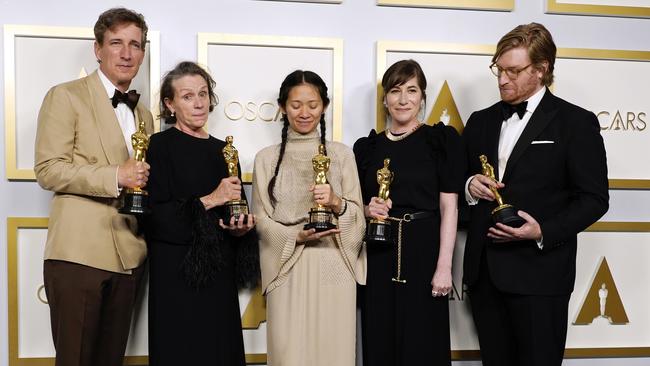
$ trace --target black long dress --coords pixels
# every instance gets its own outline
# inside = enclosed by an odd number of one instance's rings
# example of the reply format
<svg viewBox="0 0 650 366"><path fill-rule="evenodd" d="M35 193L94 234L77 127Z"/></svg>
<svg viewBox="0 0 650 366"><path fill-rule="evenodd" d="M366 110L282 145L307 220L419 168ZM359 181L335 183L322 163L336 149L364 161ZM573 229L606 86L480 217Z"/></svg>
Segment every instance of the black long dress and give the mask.
<svg viewBox="0 0 650 366"><path fill-rule="evenodd" d="M238 279L252 274L237 271L238 259L245 255L255 256L257 249L254 230L245 235L244 239L234 238L217 227L219 209L204 210L198 198L212 192L228 173L222 152L225 142L211 136L207 139L196 138L172 127L151 137L147 158L151 168L147 189L149 193L152 212L146 219L146 236L149 250L148 255L150 267L149 286L149 358L151 366L206 365L245 365L245 361L238 296ZM196 273L209 266L214 269L212 278L199 286L194 282L190 285L185 271L192 265ZM193 251L198 256L210 259L198 264L188 260L188 252ZM258 258L248 258L250 262Z"/></svg>
<svg viewBox="0 0 650 366"><path fill-rule="evenodd" d="M405 213L430 212L430 217L403 223L401 277L407 283L398 283L391 280L397 274L397 223L392 223L393 244L368 243L368 270L366 286L360 288L360 298L362 311L363 359L365 366L428 365L450 365L450 340L448 298L431 296L431 283L438 259L440 233L439 192L457 193L463 188L464 161L460 138L454 129L439 123L434 126L425 125L400 141L390 141L384 133L376 134L373 129L369 136L356 141L354 148L365 205L378 193L377 170L383 167L383 159L391 158L389 169L394 172L394 179L390 187L390 197L394 205L389 213L390 217L402 217Z"/></svg>

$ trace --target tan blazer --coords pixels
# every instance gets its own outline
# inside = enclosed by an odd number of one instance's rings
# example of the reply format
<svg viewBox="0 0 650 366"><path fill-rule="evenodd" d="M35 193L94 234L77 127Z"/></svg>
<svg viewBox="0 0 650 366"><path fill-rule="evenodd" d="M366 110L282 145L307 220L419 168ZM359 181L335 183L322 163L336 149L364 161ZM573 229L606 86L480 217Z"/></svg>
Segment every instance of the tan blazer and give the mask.
<svg viewBox="0 0 650 366"><path fill-rule="evenodd" d="M117 166L129 158L125 141L112 105L96 70L89 76L53 87L46 95L39 113L35 149L35 171L39 186L54 192L52 203L44 258L68 261L113 272L126 273L142 264L146 256L146 245L143 237L138 235L138 226L135 216L118 214ZM136 122L138 117L144 119L148 134L153 133L153 117L143 104L139 103L136 109Z"/></svg>

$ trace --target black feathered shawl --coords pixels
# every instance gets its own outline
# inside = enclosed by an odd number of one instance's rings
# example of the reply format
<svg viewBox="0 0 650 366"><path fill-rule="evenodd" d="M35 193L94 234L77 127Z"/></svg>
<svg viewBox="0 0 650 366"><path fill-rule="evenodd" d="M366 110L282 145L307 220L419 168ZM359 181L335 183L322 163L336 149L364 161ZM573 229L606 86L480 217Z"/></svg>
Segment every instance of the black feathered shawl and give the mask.
<svg viewBox="0 0 650 366"><path fill-rule="evenodd" d="M207 286L215 279L223 265L222 246L232 244L235 255L235 277L238 288L255 288L260 282L259 247L257 234L255 230L251 230L240 238L232 236L218 225L220 214L220 208L206 210L199 198L194 198L181 205L181 210L186 210L191 219L192 227L192 239L190 248L182 263L181 270L189 285L196 288L202 288Z"/></svg>

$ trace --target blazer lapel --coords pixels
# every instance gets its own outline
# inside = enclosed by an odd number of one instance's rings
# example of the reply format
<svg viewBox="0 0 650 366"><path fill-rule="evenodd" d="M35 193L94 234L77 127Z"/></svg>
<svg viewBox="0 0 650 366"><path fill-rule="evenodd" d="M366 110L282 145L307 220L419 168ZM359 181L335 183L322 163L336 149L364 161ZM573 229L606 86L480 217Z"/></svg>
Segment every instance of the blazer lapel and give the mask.
<svg viewBox="0 0 650 366"><path fill-rule="evenodd" d="M139 122L144 119L145 119L145 129L148 135L150 135L154 133L153 125L149 123L148 122L148 109L140 102L139 102L136 107L134 111L135 122L136 126L135 125L136 129L137 130L139 126Z"/></svg>
<svg viewBox="0 0 650 366"><path fill-rule="evenodd" d="M557 108L554 108L553 100L554 96L547 90L545 94L516 143L507 162L507 164L503 179L504 183L511 174L510 173L518 160L536 137L546 128L557 112Z"/></svg>
<svg viewBox="0 0 650 366"><path fill-rule="evenodd" d="M103 150L110 164L120 164L128 159L128 152L122 131L112 106L109 102L109 97L100 79L97 71L88 76L88 87L91 98L92 108L99 135Z"/></svg>

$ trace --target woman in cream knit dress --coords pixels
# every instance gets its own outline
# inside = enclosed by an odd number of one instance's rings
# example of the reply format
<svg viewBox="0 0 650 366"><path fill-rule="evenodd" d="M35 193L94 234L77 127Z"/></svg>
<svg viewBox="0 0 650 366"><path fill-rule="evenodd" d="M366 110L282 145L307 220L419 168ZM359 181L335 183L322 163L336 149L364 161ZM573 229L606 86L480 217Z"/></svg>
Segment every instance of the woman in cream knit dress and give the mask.
<svg viewBox="0 0 650 366"><path fill-rule="evenodd" d="M269 366L303 366L322 365L353 366L355 362L356 308L356 283L365 283L366 266L365 247L362 243L365 225L364 213L354 155L347 146L334 142L325 142L325 127L324 112L329 103L326 84L314 72L297 70L288 75L282 84L278 101L283 114L282 143L262 149L256 156L253 181L253 205L259 235L263 290L267 301L267 343ZM310 208L316 203L332 208L338 228L316 233L314 229L304 230ZM318 152L319 144L326 144L326 153L331 162L327 176L328 184L315 185L312 159ZM320 125L320 135L316 128Z"/></svg>

